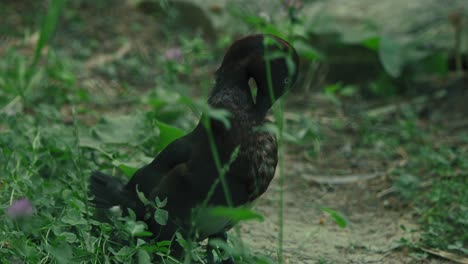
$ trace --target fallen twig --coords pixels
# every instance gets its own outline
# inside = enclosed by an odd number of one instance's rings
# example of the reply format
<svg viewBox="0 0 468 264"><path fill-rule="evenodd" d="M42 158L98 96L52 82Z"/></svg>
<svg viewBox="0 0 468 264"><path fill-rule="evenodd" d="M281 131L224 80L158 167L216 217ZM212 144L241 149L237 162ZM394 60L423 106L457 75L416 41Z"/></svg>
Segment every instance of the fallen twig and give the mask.
<svg viewBox="0 0 468 264"><path fill-rule="evenodd" d="M372 179L382 175L382 172L375 172L377 173L361 174L342 175L326 176L309 176L306 178L320 184L347 184L359 181Z"/></svg>
<svg viewBox="0 0 468 264"><path fill-rule="evenodd" d="M388 115L392 114L402 108L409 105L420 104L422 104L428 101L429 97L427 96L419 96L414 98L409 100L410 101L395 104L387 105L369 110L366 111L367 116L370 117L379 117L383 115Z"/></svg>
<svg viewBox="0 0 468 264"><path fill-rule="evenodd" d="M89 68L94 68L101 65L109 63L113 61L121 58L129 51L131 47L130 43L127 42L118 49L115 53L111 54L104 54L96 56L92 58L85 63L86 68L91 69Z"/></svg>
<svg viewBox="0 0 468 264"><path fill-rule="evenodd" d="M446 251L436 249L422 248L420 249L424 251L425 252L430 253L430 254L438 256L442 258L450 260L454 262L464 264L468 264L468 258Z"/></svg>
<svg viewBox="0 0 468 264"><path fill-rule="evenodd" d="M377 193L377 198L381 198L388 195L398 191L393 185L392 187L385 189ZM418 188L424 188L432 186L433 182L432 180L428 180L423 182L418 185Z"/></svg>

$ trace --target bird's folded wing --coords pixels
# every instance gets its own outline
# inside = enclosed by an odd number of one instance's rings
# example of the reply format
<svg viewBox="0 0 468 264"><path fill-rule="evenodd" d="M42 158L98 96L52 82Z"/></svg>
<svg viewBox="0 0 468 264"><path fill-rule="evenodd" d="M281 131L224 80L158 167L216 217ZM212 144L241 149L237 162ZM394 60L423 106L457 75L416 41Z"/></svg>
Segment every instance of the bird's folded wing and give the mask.
<svg viewBox="0 0 468 264"><path fill-rule="evenodd" d="M167 173L178 165L186 162L189 158L192 148L191 139L193 134L189 134L176 140L171 143L163 150L159 153L151 163L143 167L136 172L126 186L126 190L133 192L138 185L138 190L148 195L154 187L159 185L159 183Z"/></svg>

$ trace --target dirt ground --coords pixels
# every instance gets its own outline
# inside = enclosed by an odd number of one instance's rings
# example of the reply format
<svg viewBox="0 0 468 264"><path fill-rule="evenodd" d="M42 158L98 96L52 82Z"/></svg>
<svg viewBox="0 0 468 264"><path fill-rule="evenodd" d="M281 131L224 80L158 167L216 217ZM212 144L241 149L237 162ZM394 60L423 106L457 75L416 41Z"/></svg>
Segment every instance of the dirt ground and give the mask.
<svg viewBox="0 0 468 264"><path fill-rule="evenodd" d="M326 185L316 183L313 177L318 176L322 179L325 175L317 175L307 172L308 161L292 160L288 158L285 166L284 213L284 249L285 263L437 263L450 263L446 261L432 258L428 260L418 261L410 257L406 249L398 246L398 241L403 237L409 237L399 226L403 225L409 230L413 227L417 226L416 219L412 217L410 209L386 208L389 201L378 197L380 189L375 186L385 186L385 173L344 175L337 176L343 178L351 178L351 183ZM265 221L260 223L255 222L243 224L242 228L243 238L250 246L254 252L270 255L275 259L277 246L278 228L278 199L280 190L277 178L257 204L256 209L265 215ZM343 214L347 219L349 225L345 228L338 227L334 220L320 210L321 206L332 208ZM376 178L369 180L355 180L360 177L372 177L376 175Z"/></svg>
<svg viewBox="0 0 468 264"><path fill-rule="evenodd" d="M352 139L353 133L344 133L338 136L332 146L324 145L319 158L309 159L293 148L288 146L285 159L284 214L284 253L285 263L383 263L387 264L400 263L451 263L441 259L431 258L422 261L412 258L406 248L398 245L400 238L415 239L408 231L417 228L417 219L413 217L411 205L405 204L390 191L392 183L389 179L389 172L403 161L398 159L389 162L372 159L371 154L366 158L346 157L343 153L343 146ZM264 222L249 222L242 225L242 238L256 252L269 255L274 259L276 255L278 232L278 215L280 186L278 174L269 189L258 201L255 208L266 216ZM320 115L320 119L337 118L336 113L325 110L333 107L330 103L320 102L320 95L313 95L307 100L312 102L303 113L312 116ZM340 228L329 215L319 209L323 207L332 208L346 217L349 225L345 228ZM406 227L406 233L400 226Z"/></svg>

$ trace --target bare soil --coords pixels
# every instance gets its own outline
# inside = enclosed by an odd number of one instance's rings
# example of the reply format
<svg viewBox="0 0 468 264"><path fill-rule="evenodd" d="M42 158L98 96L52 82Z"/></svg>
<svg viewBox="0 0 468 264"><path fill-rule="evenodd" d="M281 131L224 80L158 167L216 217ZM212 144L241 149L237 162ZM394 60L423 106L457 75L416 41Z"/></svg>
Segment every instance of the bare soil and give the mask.
<svg viewBox="0 0 468 264"><path fill-rule="evenodd" d="M359 148L355 143L361 135L357 132L342 130L341 134L334 134L329 122L323 121L334 119L345 119L348 124L360 122L352 116L332 111L337 108L317 94L302 100L310 103L301 105L303 115L314 117L320 122L331 139L323 141L322 149L317 158L307 158L301 150L287 145L284 167L284 255L285 263L451 263L441 259L433 258L418 260L410 256L410 252L398 242L403 238L416 241L418 224L411 204L402 200L399 196L392 192L391 170L406 163L404 155L396 157L392 160L380 160L374 154L376 150ZM266 216L264 222L252 222L242 224L242 237L254 252L263 253L276 259L278 245L280 181L278 174L269 189L258 201L255 208ZM347 218L348 226L341 229L330 216L322 211L322 207L332 208ZM351 156L344 151L351 144ZM289 105L298 105L293 97ZM410 229L416 232L410 234ZM402 230L403 225L407 231Z"/></svg>
<svg viewBox="0 0 468 264"><path fill-rule="evenodd" d="M415 224L410 211L391 210L384 208L383 203L376 197L376 193L367 182L360 182L329 188L308 184L307 177L298 177L302 173L287 174L287 182L284 194L285 201L284 218L284 254L286 263L321 263L419 263L414 260L398 247L397 241L405 235L400 226L403 225L410 229ZM259 211L265 214L265 222L246 224L243 227L244 238L255 251L276 255L278 222L278 196L279 188L276 182L259 202L257 207ZM341 228L327 215L318 209L322 206L333 208L344 214L349 222L349 227ZM444 263L443 261L431 260L424 263ZM301 163L290 163L295 166L303 166Z"/></svg>

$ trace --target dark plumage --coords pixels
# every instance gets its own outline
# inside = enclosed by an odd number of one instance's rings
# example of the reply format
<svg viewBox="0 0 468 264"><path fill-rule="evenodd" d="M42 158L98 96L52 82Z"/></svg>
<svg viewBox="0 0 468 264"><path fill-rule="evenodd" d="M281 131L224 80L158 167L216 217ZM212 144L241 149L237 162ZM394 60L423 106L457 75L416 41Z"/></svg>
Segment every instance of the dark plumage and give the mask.
<svg viewBox="0 0 468 264"><path fill-rule="evenodd" d="M221 121L209 119L213 137L222 164L228 163L234 150L239 146L239 153L236 160L231 165L225 176L233 206L241 206L254 200L264 193L274 175L277 162L277 142L273 134L255 128L266 123L265 115L272 105L296 80L299 63L297 54L291 45L278 37L267 35L251 35L235 42L228 50L220 67L216 73L216 83L208 101L211 107L226 109L231 113L229 130ZM107 208L119 204L123 209L130 208L136 213L138 219L143 220L147 209L137 197L136 188L151 201L158 197L162 200L166 198L168 202L165 208L169 213L169 220L167 226L160 226L151 217L145 221L155 237L160 240L169 240L177 230L187 236L197 233L197 241L212 236L217 236L232 226L232 222L227 219L218 219L214 218L199 220L194 230L190 230L193 218L192 211L205 200L210 189L219 177L210 146L208 134L201 121L192 132L168 145L151 163L138 170L127 184L97 171L91 175L90 190L93 196L93 203L98 208ZM211 206L228 206L222 185L218 183L208 203ZM252 98L248 82L252 77L257 85L257 94L255 102ZM277 56L269 61L270 68L266 67L265 54L282 52L285 56ZM271 70L271 86L274 96L270 96L267 69ZM266 45L265 38L272 40Z"/></svg>

